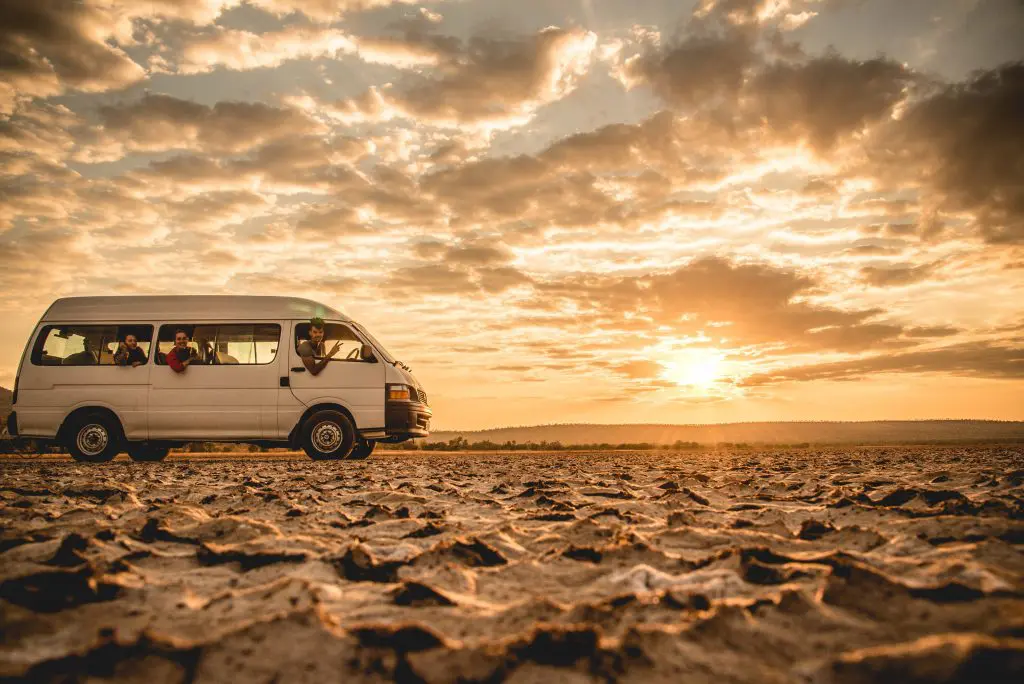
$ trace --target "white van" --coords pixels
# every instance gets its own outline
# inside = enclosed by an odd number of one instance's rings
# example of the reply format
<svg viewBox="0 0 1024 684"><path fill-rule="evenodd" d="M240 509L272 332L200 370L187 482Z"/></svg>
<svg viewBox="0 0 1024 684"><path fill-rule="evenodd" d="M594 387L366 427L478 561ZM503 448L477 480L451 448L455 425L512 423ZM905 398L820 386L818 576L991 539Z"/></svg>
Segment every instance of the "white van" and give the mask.
<svg viewBox="0 0 1024 684"><path fill-rule="evenodd" d="M378 442L396 443L428 435L431 413L425 392L405 365L395 359L362 326L338 311L307 299L264 296L129 296L59 298L45 312L28 341L18 369L8 427L11 436L53 440L66 447L77 461L108 461L123 449L135 460L161 460L174 445L190 441L225 441L304 449L312 459L366 458ZM339 345L339 351L314 377L298 354L314 316L324 321L324 351ZM183 373L167 365L167 354L174 349L175 334L185 332L192 359ZM134 335L143 354L135 354L136 365L116 365L114 356L128 334Z"/></svg>

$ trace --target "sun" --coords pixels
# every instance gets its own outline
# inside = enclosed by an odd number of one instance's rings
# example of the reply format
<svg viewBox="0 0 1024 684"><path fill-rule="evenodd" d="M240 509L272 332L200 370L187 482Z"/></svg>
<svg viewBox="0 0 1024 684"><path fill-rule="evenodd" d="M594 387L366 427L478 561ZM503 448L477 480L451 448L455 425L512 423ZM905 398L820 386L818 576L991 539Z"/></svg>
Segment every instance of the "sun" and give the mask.
<svg viewBox="0 0 1024 684"><path fill-rule="evenodd" d="M723 358L721 353L714 349L688 349L680 352L664 363L665 369L662 375L667 380L682 386L692 387L705 390L711 387L722 375L722 366Z"/></svg>

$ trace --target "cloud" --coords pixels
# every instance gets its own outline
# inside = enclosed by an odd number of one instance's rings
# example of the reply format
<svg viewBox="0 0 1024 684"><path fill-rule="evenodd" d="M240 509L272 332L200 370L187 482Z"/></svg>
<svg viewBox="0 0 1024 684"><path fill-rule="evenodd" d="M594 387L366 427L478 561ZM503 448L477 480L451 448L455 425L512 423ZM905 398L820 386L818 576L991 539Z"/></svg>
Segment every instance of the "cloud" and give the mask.
<svg viewBox="0 0 1024 684"><path fill-rule="evenodd" d="M744 379L740 384L749 387L776 384L784 382L824 380L852 380L861 379L881 373L940 373L951 375L1005 379L1018 379L1024 377L1024 347L1002 345L986 342L976 342L950 346L939 349L916 351L878 356L855 360L797 366L767 373L755 374Z"/></svg>
<svg viewBox="0 0 1024 684"><path fill-rule="evenodd" d="M349 13L365 11L397 4L419 4L424 0L249 0L249 3L274 14L282 16L294 13L300 13L312 19L322 22L329 22Z"/></svg>
<svg viewBox="0 0 1024 684"><path fill-rule="evenodd" d="M372 227L361 221L356 210L348 206L318 208L306 214L298 220L295 226L295 235L298 239L321 241L332 241L347 236L369 234L373 232Z"/></svg>
<svg viewBox="0 0 1024 684"><path fill-rule="evenodd" d="M774 25L788 31L803 24L817 14L809 9L824 0L701 0L693 10L693 20L696 25L717 24L739 28L752 27L762 27Z"/></svg>
<svg viewBox="0 0 1024 684"><path fill-rule="evenodd" d="M461 42L455 37L434 35L417 30L410 30L401 38L364 36L355 38L356 48L359 58L368 63L382 64L405 69L432 67L451 66L459 60L461 49Z"/></svg>
<svg viewBox="0 0 1024 684"><path fill-rule="evenodd" d="M820 152L829 152L841 138L884 120L904 97L915 77L909 69L886 58L858 61L833 54L793 62L785 60L767 62L755 51L753 39L745 33L732 32L721 35L692 35L673 47L654 49L626 60L621 69L621 78L628 88L647 84L667 105L684 112L699 111L733 137L735 144L754 145L754 133L775 144L806 142Z"/></svg>
<svg viewBox="0 0 1024 684"><path fill-rule="evenodd" d="M928 326L914 327L910 328L905 331L906 335L910 337L921 337L930 338L951 336L961 332L961 329L953 326L943 325L936 325L932 326Z"/></svg>
<svg viewBox="0 0 1024 684"><path fill-rule="evenodd" d="M112 13L101 6L69 0L35 0L31 2L5 3L0 30L0 111L10 114L17 99L25 97L45 97L61 93L65 86L89 92L97 92L130 85L146 78L145 70L112 41L123 27L118 26Z"/></svg>
<svg viewBox="0 0 1024 684"><path fill-rule="evenodd" d="M0 119L0 154L10 155L8 163L0 165L0 175L19 175L14 158L19 156L22 162L59 164L69 155L75 144L74 131L83 124L82 119L66 106L50 104L41 100L30 104L24 103L19 106L16 113L5 120Z"/></svg>
<svg viewBox="0 0 1024 684"><path fill-rule="evenodd" d="M508 250L499 246L483 245L461 245L449 248L444 257L447 262L452 263L473 266L486 266L506 263L512 257Z"/></svg>
<svg viewBox="0 0 1024 684"><path fill-rule="evenodd" d="M780 345L791 351L857 350L906 344L897 339L903 330L903 326L869 320L885 313L879 309L841 309L809 303L806 299L819 286L815 278L765 264L739 263L720 257L704 257L664 274L618 278L590 276L567 277L559 281L538 283L535 287L540 297L572 302L583 311L592 311L619 321L625 315L639 315L649 318L648 329L679 335L703 334L728 345Z"/></svg>
<svg viewBox="0 0 1024 684"><path fill-rule="evenodd" d="M396 296L402 296L410 291L426 292L438 295L496 295L516 287L533 285L533 279L518 269L507 264L511 256L503 247L475 244L447 246L432 241L412 243L413 252L421 259L430 259L435 263L403 267L395 269L383 287Z"/></svg>
<svg viewBox="0 0 1024 684"><path fill-rule="evenodd" d="M294 25L280 30L257 34L248 31L215 27L211 31L189 37L184 43L176 69L181 73L187 74L207 72L218 66L233 70L242 70L275 67L288 60L338 56L356 51L356 44L350 36L341 30L316 26Z"/></svg>
<svg viewBox="0 0 1024 684"><path fill-rule="evenodd" d="M471 40L459 56L447 63L440 78L417 78L399 88L371 88L360 97L322 105L323 110L345 121L375 121L401 117L436 126L455 127L462 125L485 129L500 129L522 124L531 119L538 108L563 98L574 90L589 68L596 45L596 34L576 29L547 28L525 40L497 40L478 38Z"/></svg>
<svg viewBox="0 0 1024 684"><path fill-rule="evenodd" d="M867 283L875 287L905 286L929 279L935 271L937 264L928 263L919 265L901 264L881 267L875 266L866 266L861 268L861 276Z"/></svg>
<svg viewBox="0 0 1024 684"><path fill-rule="evenodd" d="M755 63L756 57L751 40L742 34L734 33L726 36L692 36L678 44L663 50L655 49L627 60L623 66L621 76L627 88L646 83L668 104L681 109L707 108L723 102L732 103L743 85L746 71Z"/></svg>
<svg viewBox="0 0 1024 684"><path fill-rule="evenodd" d="M110 148L142 152L154 152L178 149L193 149L214 154L232 154L242 152L284 137L310 134L326 129L297 109L275 107L260 103L234 102L219 102L211 106L162 94L148 94L136 102L100 107L99 112L102 122L94 147Z"/></svg>
<svg viewBox="0 0 1024 684"><path fill-rule="evenodd" d="M1024 108L1024 63L1013 63L979 73L965 83L949 84L928 97L922 98L909 105L900 118L878 131L869 144L870 166L868 170L887 183L920 182L923 186L924 197L946 212L966 212L972 215L974 228L985 241L996 244L1024 244L1024 128L1020 124Z"/></svg>
<svg viewBox="0 0 1024 684"><path fill-rule="evenodd" d="M613 365L611 368L616 373L631 379L654 379L659 378L665 373L665 367L659 363L647 360L635 360Z"/></svg>
<svg viewBox="0 0 1024 684"><path fill-rule="evenodd" d="M904 90L911 81L912 75L904 66L883 58L864 61L846 59L837 55L830 55L799 64L779 62L770 65L755 76L743 93L748 116L770 129L773 137L788 142L806 141L819 151L826 151L832 148L840 137L859 131L887 116L903 96Z"/></svg>
<svg viewBox="0 0 1024 684"><path fill-rule="evenodd" d="M219 228L228 223L236 223L266 211L272 204L266 197L252 192L242 191L214 191L188 198L182 201L169 204L167 208L170 214L172 224L176 228ZM187 239L192 240L193 235Z"/></svg>
<svg viewBox="0 0 1024 684"><path fill-rule="evenodd" d="M204 26L211 24L226 10L241 4L241 0L37 0L5 3L0 28L0 114L10 114L18 102L29 98L59 95L68 88L88 92L114 90L140 82L148 77L146 68L134 60L123 48L137 45L137 35L161 21ZM308 27L292 27L262 35L214 26L210 31L187 42L180 67L183 73L198 73L219 64L236 69L276 66L287 59L332 55L353 50L352 40L337 30ZM250 4L281 16L298 13L319 21L329 21L347 13L391 5L405 0L250 0ZM153 54L152 65L162 71L166 60L163 54ZM385 52L378 48L373 54Z"/></svg>

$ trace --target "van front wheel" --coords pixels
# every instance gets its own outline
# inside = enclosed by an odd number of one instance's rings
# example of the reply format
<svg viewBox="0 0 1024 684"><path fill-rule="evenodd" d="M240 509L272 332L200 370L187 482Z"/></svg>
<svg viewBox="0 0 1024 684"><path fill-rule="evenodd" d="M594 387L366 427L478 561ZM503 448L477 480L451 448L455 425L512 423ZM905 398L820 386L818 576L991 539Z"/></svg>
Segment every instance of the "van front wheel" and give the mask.
<svg viewBox="0 0 1024 684"><path fill-rule="evenodd" d="M102 413L87 413L73 419L66 429L65 445L71 455L76 461L87 462L104 462L112 460L120 449L120 426L110 417Z"/></svg>
<svg viewBox="0 0 1024 684"><path fill-rule="evenodd" d="M355 430L349 418L341 412L330 410L323 410L315 413L304 423L301 433L301 443L304 450L312 460L335 460L347 458L352 451L355 441Z"/></svg>
<svg viewBox="0 0 1024 684"><path fill-rule="evenodd" d="M141 443L132 443L127 445L126 450L133 461L148 462L162 461L169 454L169 447L163 445L143 442Z"/></svg>

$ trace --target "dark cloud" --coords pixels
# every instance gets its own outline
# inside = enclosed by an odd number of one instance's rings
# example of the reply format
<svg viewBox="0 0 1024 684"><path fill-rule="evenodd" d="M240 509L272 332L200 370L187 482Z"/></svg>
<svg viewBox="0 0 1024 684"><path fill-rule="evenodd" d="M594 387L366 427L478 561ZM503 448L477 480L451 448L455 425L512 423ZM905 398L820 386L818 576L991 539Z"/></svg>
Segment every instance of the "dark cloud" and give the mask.
<svg viewBox="0 0 1024 684"><path fill-rule="evenodd" d="M352 235L373 234L373 228L360 219L355 209L350 206L328 206L315 209L307 213L297 221L295 228L295 236L300 239L320 241L325 240L329 241Z"/></svg>
<svg viewBox="0 0 1024 684"><path fill-rule="evenodd" d="M724 36L694 36L666 49L657 49L627 62L624 68L624 74L628 82L643 82L649 84L656 93L669 104L680 109L708 108L724 102L732 104L743 85L746 71L756 62L756 56L750 38L737 32Z"/></svg>
<svg viewBox="0 0 1024 684"><path fill-rule="evenodd" d="M426 265L398 269L392 273L386 286L393 291L411 291L419 293L445 294L456 295L472 293L479 291L479 287L473 280L470 273L444 264L430 264Z"/></svg>
<svg viewBox="0 0 1024 684"><path fill-rule="evenodd" d="M270 205L264 196L250 191L213 191L194 196L179 202L167 203L166 208L175 227L198 227L207 226L218 227L227 222L268 209ZM188 240L193 240L195 236L189 236Z"/></svg>
<svg viewBox="0 0 1024 684"><path fill-rule="evenodd" d="M502 264L510 260L511 255L509 251L498 246L484 245L461 245L449 248L446 253L444 259L451 263L475 266L486 266L496 264Z"/></svg>
<svg viewBox="0 0 1024 684"><path fill-rule="evenodd" d="M499 294L511 288L523 285L532 285L534 281L531 277L516 268L508 266L478 269L477 274L480 289L490 294Z"/></svg>
<svg viewBox="0 0 1024 684"><path fill-rule="evenodd" d="M930 338L951 336L961 332L961 329L951 326L939 325L927 326L913 327L906 330L905 334L909 337Z"/></svg>
<svg viewBox="0 0 1024 684"><path fill-rule="evenodd" d="M933 350L915 351L856 360L792 367L769 373L757 374L747 377L741 384L747 386L757 386L797 381L828 380L852 380L865 378L881 373L931 373L1005 379L1018 379L1024 377L1024 347L1019 346L1019 340L1017 346L1003 346L985 342L960 344Z"/></svg>
<svg viewBox="0 0 1024 684"><path fill-rule="evenodd" d="M669 111L662 111L637 124L612 124L587 133L574 134L554 143L539 156L539 160L564 171L618 172L635 171L646 182L662 182L653 192L668 188L664 181L682 184L700 180L714 180L719 178L728 162L736 157L735 140L731 133L714 121L698 117L682 118ZM662 176L664 182L649 174L655 171Z"/></svg>
<svg viewBox="0 0 1024 684"><path fill-rule="evenodd" d="M884 58L862 61L850 60L834 54L798 64L779 62L770 65L755 76L744 91L744 104L753 119L768 127L776 138L791 142L806 141L820 151L830 150L839 138L885 118L902 97L904 88L910 83L912 75L904 66Z"/></svg>
<svg viewBox="0 0 1024 684"><path fill-rule="evenodd" d="M77 89L96 92L126 86L145 78L145 70L110 40L118 28L113 17L100 6L73 0L34 0L30 2L4 2L0 24L0 80L14 88L0 89L0 110L11 111L16 97L35 96L43 97L60 93L65 85Z"/></svg>
<svg viewBox="0 0 1024 684"><path fill-rule="evenodd" d="M578 81L588 70L596 43L595 34L575 29L547 28L526 40L471 39L455 57L455 47L451 40L443 41L445 56L439 77L410 77L397 89L370 89L363 96L333 104L329 108L341 117L354 120L386 118L397 115L413 118L421 122L447 126L476 125L503 127L525 123L539 106L561 99L575 88Z"/></svg>
<svg viewBox="0 0 1024 684"><path fill-rule="evenodd" d="M150 152L175 149L199 149L208 153L239 153L281 138L308 134L323 130L321 126L298 110L248 102L219 102L211 107L192 101L161 94L148 94L136 102L101 107L99 113L102 120L101 144L122 144L126 149Z"/></svg>
<svg viewBox="0 0 1024 684"><path fill-rule="evenodd" d="M971 213L980 236L992 243L1024 243L1024 125L1024 63L1013 63L980 73L967 82L948 85L938 92L911 105L899 120L880 130L869 146L874 172L889 183L905 183L915 180L923 184L925 199L932 199L945 211Z"/></svg>
<svg viewBox="0 0 1024 684"><path fill-rule="evenodd" d="M861 275L865 282L876 287L903 286L912 284L929 279L936 271L937 263L916 265L906 264L900 264L888 266L866 266L861 269Z"/></svg>

